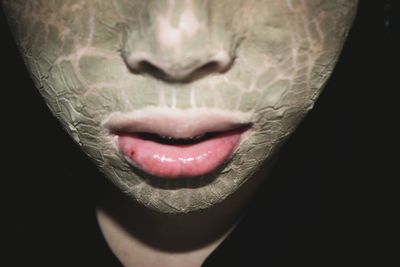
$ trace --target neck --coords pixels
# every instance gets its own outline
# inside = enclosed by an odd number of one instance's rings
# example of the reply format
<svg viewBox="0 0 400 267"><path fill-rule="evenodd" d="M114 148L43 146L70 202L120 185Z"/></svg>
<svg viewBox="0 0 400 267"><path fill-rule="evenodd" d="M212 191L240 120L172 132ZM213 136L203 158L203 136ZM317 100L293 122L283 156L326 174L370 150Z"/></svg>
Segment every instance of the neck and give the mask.
<svg viewBox="0 0 400 267"><path fill-rule="evenodd" d="M233 194L219 204L204 211L185 214L167 214L155 212L140 205L130 199L114 188L110 188L105 195L103 201L97 208L97 219L104 236L112 251L125 267L145 267L150 266L155 267L160 266L167 267L171 266L178 267L183 266L187 267L200 266L205 260L228 235L233 230L240 218L243 208L266 175L265 169L260 174L253 177Z"/></svg>

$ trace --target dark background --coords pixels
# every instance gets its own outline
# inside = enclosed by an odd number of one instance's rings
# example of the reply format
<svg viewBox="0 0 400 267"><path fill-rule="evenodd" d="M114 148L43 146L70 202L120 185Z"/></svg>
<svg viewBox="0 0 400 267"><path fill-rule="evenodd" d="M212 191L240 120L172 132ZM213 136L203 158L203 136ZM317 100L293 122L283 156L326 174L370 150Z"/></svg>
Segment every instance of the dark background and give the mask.
<svg viewBox="0 0 400 267"><path fill-rule="evenodd" d="M248 211L248 216L236 232L209 258L209 263L223 263L228 258L238 265L261 256L263 263L252 264L248 262L247 266L265 266L274 259L293 260L297 263L317 264L322 267L333 263L351 265L378 260L380 266L396 249L385 244L394 239L391 226L398 210L393 204L396 193L392 182L399 178L398 172L388 171L399 158L395 145L396 136L389 126L399 123L395 93L399 88L397 80L398 74L394 36L398 37L398 19L392 1L375 1L361 0L359 13L335 71L315 107L283 148L282 154L272 174ZM107 182L62 129L50 113L31 81L5 24L4 14L0 14L1 44L1 118L1 207L0 266L113 266L115 261L104 243L94 219L94 208L102 189ZM260 239L263 244L255 245Z"/></svg>

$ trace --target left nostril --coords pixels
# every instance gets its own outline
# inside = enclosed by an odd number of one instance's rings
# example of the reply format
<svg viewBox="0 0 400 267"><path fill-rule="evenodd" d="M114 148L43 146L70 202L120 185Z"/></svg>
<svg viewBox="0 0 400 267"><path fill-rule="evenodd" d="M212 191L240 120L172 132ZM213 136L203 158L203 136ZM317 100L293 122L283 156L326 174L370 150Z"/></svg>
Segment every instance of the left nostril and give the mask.
<svg viewBox="0 0 400 267"><path fill-rule="evenodd" d="M211 73L218 73L222 72L222 67L219 63L215 61L211 61L211 62L206 63L201 66L191 73L187 78L192 80L196 80L201 78Z"/></svg>
<svg viewBox="0 0 400 267"><path fill-rule="evenodd" d="M233 61L232 57L226 52L224 51L220 51L222 52L215 53L212 58L212 61L209 63L215 63L216 70L215 68L214 72L215 71L222 73L226 71L230 68Z"/></svg>

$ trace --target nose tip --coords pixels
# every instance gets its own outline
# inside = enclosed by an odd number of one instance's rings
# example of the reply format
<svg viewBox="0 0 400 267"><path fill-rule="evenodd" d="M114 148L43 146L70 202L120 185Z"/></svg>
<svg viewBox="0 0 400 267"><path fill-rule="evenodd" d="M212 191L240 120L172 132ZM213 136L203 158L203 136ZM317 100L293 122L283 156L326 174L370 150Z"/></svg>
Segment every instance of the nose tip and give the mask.
<svg viewBox="0 0 400 267"><path fill-rule="evenodd" d="M206 76L214 74L226 72L230 67L232 63L232 59L226 51L216 51L218 52L189 57L185 59L175 60L168 60L155 57L151 53L141 52L131 53L126 59L126 63L131 71L138 74L146 74L165 81L181 83L189 82L200 79Z"/></svg>

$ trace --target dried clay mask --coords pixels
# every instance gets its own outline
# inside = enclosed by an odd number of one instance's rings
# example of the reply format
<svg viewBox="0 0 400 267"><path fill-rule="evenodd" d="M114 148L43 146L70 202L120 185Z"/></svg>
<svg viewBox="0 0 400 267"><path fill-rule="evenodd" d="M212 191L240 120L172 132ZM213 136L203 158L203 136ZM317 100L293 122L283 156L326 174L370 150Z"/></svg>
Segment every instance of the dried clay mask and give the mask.
<svg viewBox="0 0 400 267"><path fill-rule="evenodd" d="M154 210L167 213L182 213L209 208L231 195L256 173L277 151L279 146L294 130L319 95L334 67L356 11L357 0L220 0L216 1L184 0L93 0L89 1L73 0L3 0L3 6L19 48L36 86L51 110L71 136L107 177L122 191L138 202Z"/></svg>

